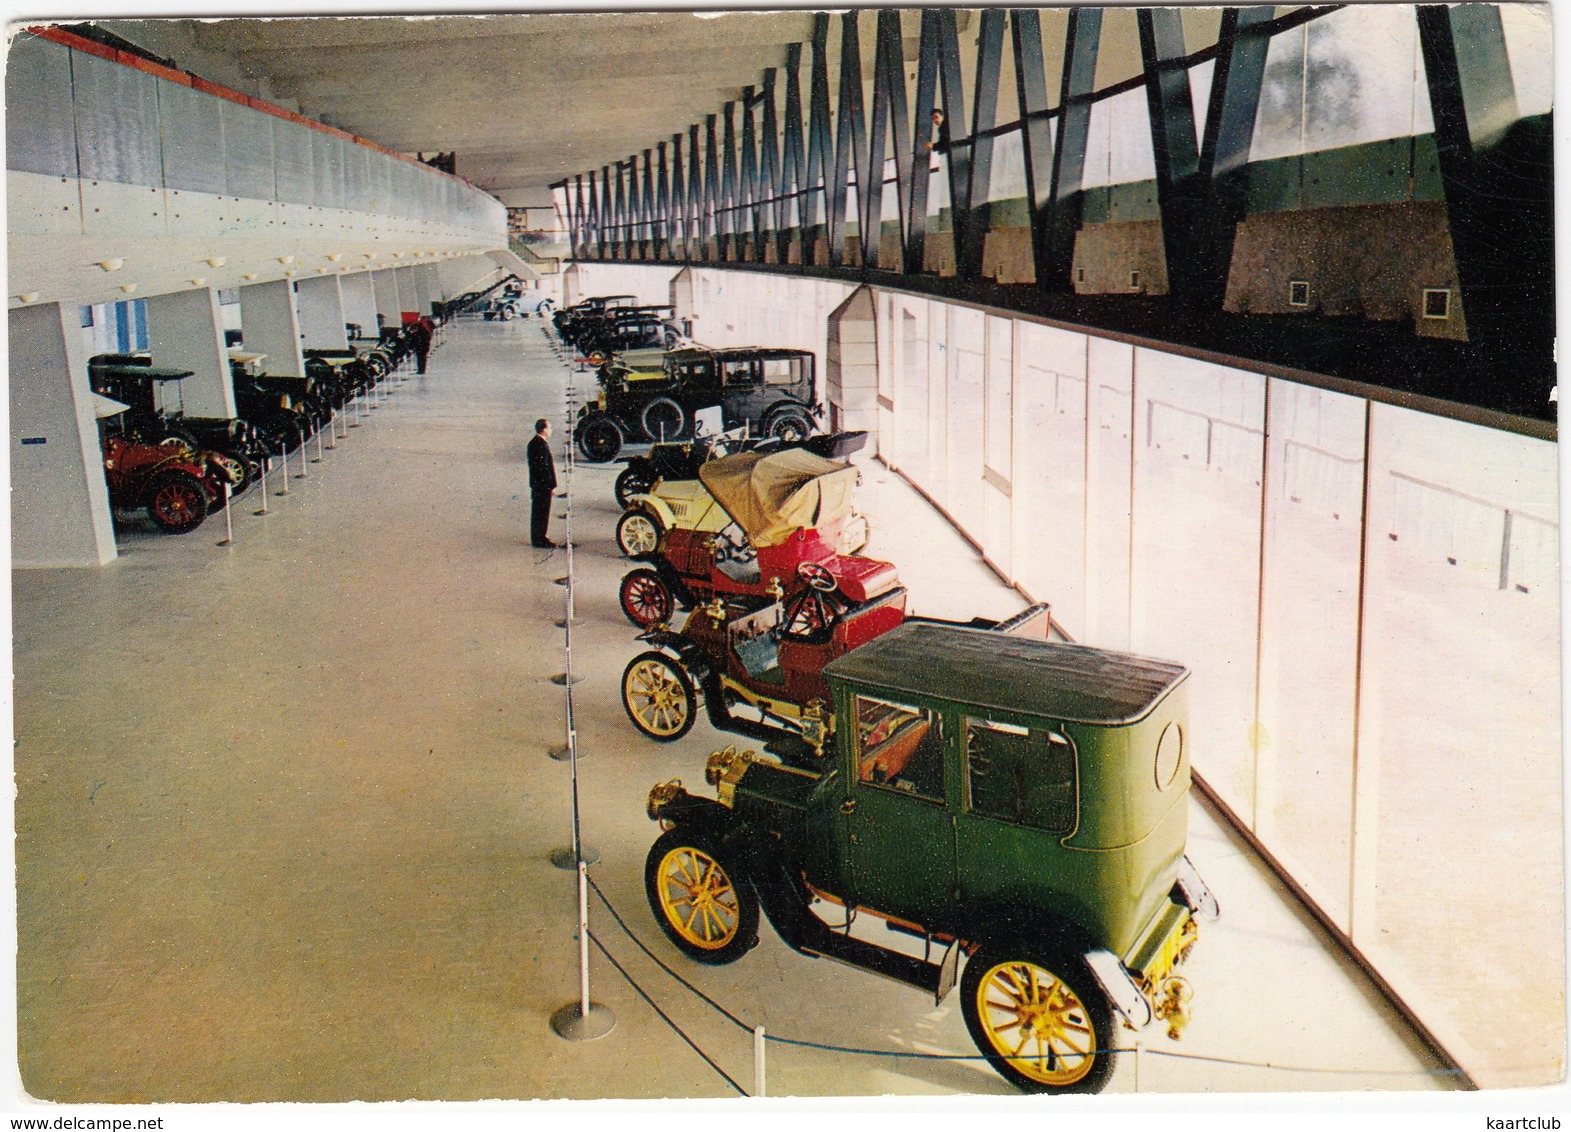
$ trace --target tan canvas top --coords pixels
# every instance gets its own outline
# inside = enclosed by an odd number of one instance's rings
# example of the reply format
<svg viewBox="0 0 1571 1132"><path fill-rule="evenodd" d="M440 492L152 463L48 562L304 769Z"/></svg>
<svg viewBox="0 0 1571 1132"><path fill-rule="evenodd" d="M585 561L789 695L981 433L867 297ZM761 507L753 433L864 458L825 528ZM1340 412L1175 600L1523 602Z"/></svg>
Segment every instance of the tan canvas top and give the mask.
<svg viewBox="0 0 1571 1132"><path fill-rule="evenodd" d="M766 454L742 453L713 460L700 467L699 478L729 515L735 520L756 548L779 545L796 529L818 527L845 517L850 513L857 472L850 464L826 459L799 448Z"/></svg>

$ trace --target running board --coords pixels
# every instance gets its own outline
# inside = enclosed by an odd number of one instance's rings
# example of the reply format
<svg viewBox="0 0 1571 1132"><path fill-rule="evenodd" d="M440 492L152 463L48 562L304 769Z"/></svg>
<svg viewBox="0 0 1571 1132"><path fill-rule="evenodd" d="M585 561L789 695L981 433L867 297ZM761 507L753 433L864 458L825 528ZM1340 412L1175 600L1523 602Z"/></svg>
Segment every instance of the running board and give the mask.
<svg viewBox="0 0 1571 1132"><path fill-rule="evenodd" d="M910 956L837 932L810 916L798 949L806 954L830 958L916 988L937 996L943 981L943 969L940 965Z"/></svg>

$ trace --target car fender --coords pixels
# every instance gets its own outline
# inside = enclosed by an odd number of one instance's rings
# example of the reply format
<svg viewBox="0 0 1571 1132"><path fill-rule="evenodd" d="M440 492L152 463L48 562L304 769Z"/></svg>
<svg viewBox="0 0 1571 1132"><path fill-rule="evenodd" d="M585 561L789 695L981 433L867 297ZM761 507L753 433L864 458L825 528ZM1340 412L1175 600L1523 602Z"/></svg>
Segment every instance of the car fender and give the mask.
<svg viewBox="0 0 1571 1132"><path fill-rule="evenodd" d="M679 526L674 515L667 503L657 495L642 493L629 496L627 510L643 510L658 522L664 531Z"/></svg>

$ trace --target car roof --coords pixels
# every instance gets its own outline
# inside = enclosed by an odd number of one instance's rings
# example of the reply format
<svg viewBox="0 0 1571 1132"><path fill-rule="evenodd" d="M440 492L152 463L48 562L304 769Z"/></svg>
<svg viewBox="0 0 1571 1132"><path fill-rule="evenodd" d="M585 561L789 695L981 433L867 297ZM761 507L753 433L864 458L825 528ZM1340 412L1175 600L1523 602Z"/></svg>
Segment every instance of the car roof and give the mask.
<svg viewBox="0 0 1571 1132"><path fill-rule="evenodd" d="M767 348L754 346L721 348L691 346L668 352L671 357L686 358L696 356L711 356L721 359L742 355L755 356L763 358L796 357L812 357L812 351L784 347Z"/></svg>
<svg viewBox="0 0 1571 1132"><path fill-rule="evenodd" d="M1088 647L943 624L910 621L840 657L825 668L825 675L874 684L889 690L955 700L976 706L1085 724L1118 725L1139 721L1188 676L1188 668L1173 662Z"/></svg>
<svg viewBox="0 0 1571 1132"><path fill-rule="evenodd" d="M117 364L99 365L95 364L90 367L93 373L98 375L126 379L139 379L155 381L174 381L193 376L194 371L180 368Z"/></svg>

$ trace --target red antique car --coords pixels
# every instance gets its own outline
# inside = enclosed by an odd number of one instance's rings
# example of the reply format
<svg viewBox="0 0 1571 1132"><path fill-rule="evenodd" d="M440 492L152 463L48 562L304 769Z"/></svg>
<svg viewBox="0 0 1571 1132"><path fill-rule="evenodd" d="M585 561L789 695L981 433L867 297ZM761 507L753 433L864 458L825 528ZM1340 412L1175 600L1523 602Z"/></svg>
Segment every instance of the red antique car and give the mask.
<svg viewBox="0 0 1571 1132"><path fill-rule="evenodd" d="M679 632L658 624L640 636L657 647L634 657L623 672L623 707L638 730L657 741L672 741L687 733L702 701L715 728L779 743L783 754L798 761L816 761L833 731L824 669L829 663L910 620L931 622L936 619L906 617L906 591L890 573L887 588L874 592L842 590L811 562L802 567L805 586L785 599L716 598L693 612ZM979 617L963 625L1046 640L1053 629L1049 605L1041 602L1000 623ZM732 713L738 708L747 710L744 718Z"/></svg>
<svg viewBox="0 0 1571 1132"><path fill-rule="evenodd" d="M201 524L211 509L222 504L225 483L235 490L245 479L245 469L238 461L210 451L196 451L179 438L155 445L111 435L103 443L105 475L112 506L125 512L144 508L155 524L168 533L187 533Z"/></svg>
<svg viewBox="0 0 1571 1132"><path fill-rule="evenodd" d="M646 563L623 577L619 595L623 612L641 629L668 621L678 607L688 610L712 600L753 599L756 605L814 588L821 594L835 592L856 603L887 592L897 585L895 567L885 561L837 553L846 525L855 516L851 504L858 473L854 467L797 448L764 454L748 452L711 461L699 468L699 478L731 522L719 532L672 528L661 532L656 549L639 557Z"/></svg>

